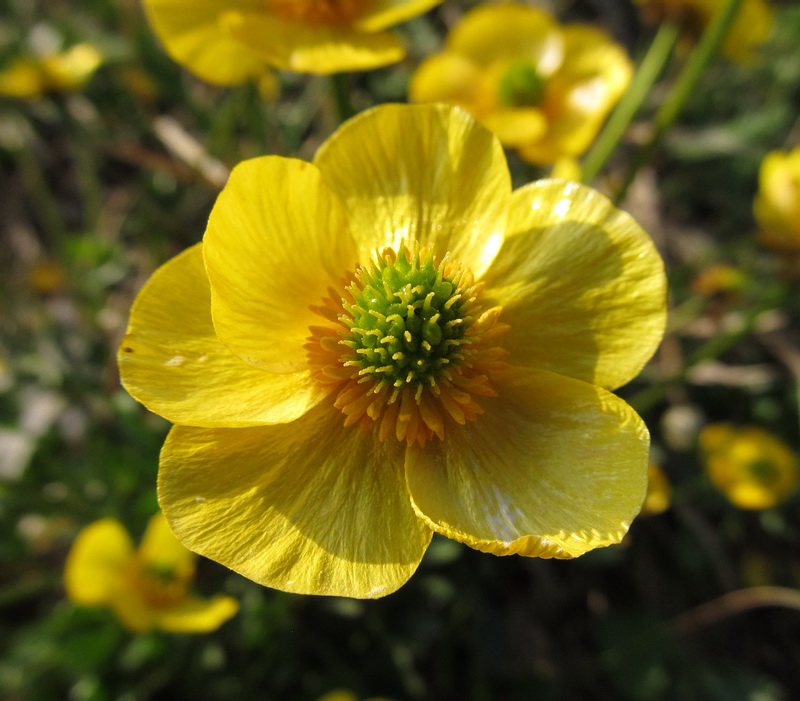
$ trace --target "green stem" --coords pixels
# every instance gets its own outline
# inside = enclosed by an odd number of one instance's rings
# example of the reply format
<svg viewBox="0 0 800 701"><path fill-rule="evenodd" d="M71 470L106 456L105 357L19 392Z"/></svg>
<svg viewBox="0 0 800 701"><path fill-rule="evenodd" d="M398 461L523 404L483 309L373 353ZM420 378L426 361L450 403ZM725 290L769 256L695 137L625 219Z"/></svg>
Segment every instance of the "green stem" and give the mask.
<svg viewBox="0 0 800 701"><path fill-rule="evenodd" d="M666 132L678 116L693 93L705 69L722 42L734 20L743 0L728 0L715 15L688 59L672 90L656 114L653 123L653 132L648 142L641 148L632 162L614 201L618 204L623 200L637 172L650 158L661 142Z"/></svg>
<svg viewBox="0 0 800 701"><path fill-rule="evenodd" d="M672 55L680 33L680 25L673 22L663 22L638 68L628 88L604 127L585 159L583 165L583 182L591 182L602 169L618 145L629 125L640 109L655 82L663 72Z"/></svg>
<svg viewBox="0 0 800 701"><path fill-rule="evenodd" d="M349 74L345 73L336 73L331 75L331 83L332 91L339 123L342 123L354 115L354 111L351 99Z"/></svg>

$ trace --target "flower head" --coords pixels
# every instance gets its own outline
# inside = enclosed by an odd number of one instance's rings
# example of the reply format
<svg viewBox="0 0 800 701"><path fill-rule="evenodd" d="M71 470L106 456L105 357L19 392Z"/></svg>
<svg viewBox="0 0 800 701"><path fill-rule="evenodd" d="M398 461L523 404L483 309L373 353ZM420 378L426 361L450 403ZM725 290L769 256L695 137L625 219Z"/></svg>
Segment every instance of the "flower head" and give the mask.
<svg viewBox="0 0 800 701"><path fill-rule="evenodd" d="M627 87L632 73L631 64L625 52L602 31L588 26L560 26L544 11L522 5L501 4L480 6L465 15L448 36L445 49L422 63L412 78L409 89L410 99L416 102L447 102L463 107L498 136L503 144L517 148L521 157L536 164L551 164L561 158L579 156L588 148L609 112Z"/></svg>
<svg viewBox="0 0 800 701"><path fill-rule="evenodd" d="M795 455L783 442L763 429L756 427L737 428L729 424L720 423L707 426L700 434L700 447L704 454L706 471L714 484L735 505L743 509L763 509L772 507L784 499L795 490L798 480L798 473Z"/></svg>
<svg viewBox="0 0 800 701"><path fill-rule="evenodd" d="M721 50L727 57L740 62L752 61L757 47L766 41L772 30L774 14L768 0L743 0L735 19L722 43ZM670 20L680 22L683 30L685 39L692 42L698 39L714 16L723 6L725 0L634 0L643 7L643 12L646 17L654 21Z"/></svg>
<svg viewBox="0 0 800 701"><path fill-rule="evenodd" d="M661 339L666 314L663 265L646 233L598 193L575 183L542 180L513 192L500 142L465 113L454 107L385 105L366 112L344 124L317 153L313 163L271 156L237 165L213 208L204 241L162 266L139 293L119 355L123 383L135 398L175 423L161 454L158 499L183 544L265 585L296 592L376 598L399 588L417 568L434 530L488 553L568 558L619 541L642 503L646 485L648 435L638 415L609 391L635 376Z"/></svg>
<svg viewBox="0 0 800 701"><path fill-rule="evenodd" d="M36 98L50 91L73 92L81 90L103 62L103 56L92 44L80 43L63 52L47 54L37 57L17 57L0 71L0 95L21 98Z"/></svg>
<svg viewBox="0 0 800 701"><path fill-rule="evenodd" d="M788 251L800 251L800 146L789 152L774 151L768 154L762 162L759 174L759 189L754 205L755 216L759 225L759 238L764 245Z"/></svg>
<svg viewBox="0 0 800 701"><path fill-rule="evenodd" d="M157 629L174 632L211 632L238 612L238 603L230 597L218 596L208 600L192 595L189 590L195 567L195 556L177 541L161 513L152 517L139 548L135 551L129 535L117 520L101 519L84 528L78 536L68 556L65 571L65 584L69 598L82 606L109 606L125 626L134 631Z"/></svg>
<svg viewBox="0 0 800 701"><path fill-rule="evenodd" d="M172 58L206 81L222 85L237 84L259 75L266 66L295 71L322 74L373 69L399 61L406 55L401 42L385 29L422 13L439 4L442 0L200 0L143 0L151 24Z"/></svg>

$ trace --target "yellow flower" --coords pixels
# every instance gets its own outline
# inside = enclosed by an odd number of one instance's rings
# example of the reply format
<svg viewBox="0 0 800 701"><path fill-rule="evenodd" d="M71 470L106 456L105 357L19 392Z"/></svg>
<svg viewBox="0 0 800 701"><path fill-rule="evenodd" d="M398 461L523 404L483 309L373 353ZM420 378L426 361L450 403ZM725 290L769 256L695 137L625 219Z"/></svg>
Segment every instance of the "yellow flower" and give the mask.
<svg viewBox="0 0 800 701"><path fill-rule="evenodd" d="M563 157L578 157L588 148L609 112L624 92L632 76L632 66L624 50L599 29L577 25L561 27L544 11L521 5L502 4L480 6L465 15L448 36L445 50L421 63L411 80L408 97L414 102L445 102L461 106L496 134L504 145L515 147L523 159L538 164L551 164Z"/></svg>
<svg viewBox="0 0 800 701"><path fill-rule="evenodd" d="M206 81L221 85L237 84L261 74L265 65L296 71L321 74L372 69L400 61L405 55L402 43L386 28L425 12L443 0L143 0L151 24L172 58Z"/></svg>
<svg viewBox="0 0 800 701"><path fill-rule="evenodd" d="M170 530L165 518L159 513L152 517L139 548L135 551L129 535L118 521L108 518L97 521L84 528L78 536L68 556L65 571L66 590L70 599L81 606L109 606L128 629L135 631L160 630L184 633L214 631L237 612L238 604L233 598L219 595L211 599L203 599L191 594L189 588L195 569L195 555L180 544Z"/></svg>
<svg viewBox="0 0 800 701"><path fill-rule="evenodd" d="M704 454L706 469L712 481L733 504L743 509L763 509L772 507L787 497L796 488L798 479L796 459L791 450L781 441L761 428L755 427L737 428L729 424L721 423L707 426L700 434L700 446Z"/></svg>
<svg viewBox="0 0 800 701"><path fill-rule="evenodd" d="M762 162L759 174L759 190L754 205L755 216L759 225L759 238L764 245L789 251L800 251L800 146L790 152L774 151L768 154Z"/></svg>
<svg viewBox="0 0 800 701"><path fill-rule="evenodd" d="M641 510L641 515L656 515L664 512L670 507L672 492L669 480L661 467L651 462L648 469L648 481L647 492L644 503Z"/></svg>
<svg viewBox="0 0 800 701"><path fill-rule="evenodd" d="M772 30L774 19L774 11L767 0L744 0L721 45L721 51L727 57L740 62L751 62L755 56L755 49L767 40ZM645 17L655 22L670 19L681 23L686 39L693 42L698 39L708 24L723 5L726 0L635 0L642 6Z"/></svg>
<svg viewBox="0 0 800 701"><path fill-rule="evenodd" d="M63 52L49 54L39 57L16 57L0 73L0 95L22 98L36 98L50 91L74 92L82 89L104 60L101 53L91 44L80 43Z"/></svg>
<svg viewBox="0 0 800 701"><path fill-rule="evenodd" d="M645 496L648 437L645 427L630 407L608 391L635 377L662 337L665 316L665 281L662 263L649 238L634 221L593 190L574 183L544 180L511 192L510 176L500 142L461 110L444 105L386 105L347 121L320 149L312 163L277 157L255 158L236 167L214 206L203 241L156 270L137 298L118 357L127 391L149 408L175 423L160 456L159 499L174 532L187 546L265 585L292 592L375 598L397 590L417 568L434 530L487 553L567 558L620 541Z"/></svg>

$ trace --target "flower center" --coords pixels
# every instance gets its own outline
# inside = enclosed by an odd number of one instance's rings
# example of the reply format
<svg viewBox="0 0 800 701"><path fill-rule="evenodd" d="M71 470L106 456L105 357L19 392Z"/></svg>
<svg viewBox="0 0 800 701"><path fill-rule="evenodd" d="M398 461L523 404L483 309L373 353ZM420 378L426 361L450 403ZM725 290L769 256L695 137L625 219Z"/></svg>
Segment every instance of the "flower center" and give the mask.
<svg viewBox="0 0 800 701"><path fill-rule="evenodd" d="M748 468L752 477L761 484L765 486L771 485L779 480L780 474L776 465L771 461L764 459L760 459L749 463Z"/></svg>
<svg viewBox="0 0 800 701"><path fill-rule="evenodd" d="M510 65L500 79L498 87L498 95L501 104L507 107L532 107L538 105L544 94L545 81L538 73L534 65L528 61L521 61Z"/></svg>
<svg viewBox="0 0 800 701"><path fill-rule="evenodd" d="M130 580L134 588L145 601L154 608L170 608L185 598L192 571L180 572L171 566L134 560L131 564Z"/></svg>
<svg viewBox="0 0 800 701"><path fill-rule="evenodd" d="M339 385L334 405L346 415L346 427L361 421L364 429L380 418L379 434L382 440L394 434L398 440L423 444L435 435L442 439L448 421L464 424L483 412L473 395L496 396L488 375L500 366L506 351L490 344L509 328L496 322L501 310L498 306L483 313L477 303L480 291L471 274L445 257L439 264L428 250L386 249L371 264L360 267L340 296L333 290L321 306L311 308L338 328L312 326L306 347L313 376L323 385Z"/></svg>
<svg viewBox="0 0 800 701"><path fill-rule="evenodd" d="M267 0L268 7L277 15L286 19L297 20L317 24L337 24L350 22L363 13L367 0Z"/></svg>

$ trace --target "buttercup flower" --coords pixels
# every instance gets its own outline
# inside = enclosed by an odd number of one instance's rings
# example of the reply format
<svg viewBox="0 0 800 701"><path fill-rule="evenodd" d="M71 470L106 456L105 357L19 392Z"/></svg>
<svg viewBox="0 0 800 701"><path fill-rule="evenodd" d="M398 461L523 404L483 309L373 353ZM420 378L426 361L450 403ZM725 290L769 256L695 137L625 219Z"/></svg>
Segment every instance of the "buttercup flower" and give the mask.
<svg viewBox="0 0 800 701"><path fill-rule="evenodd" d="M759 175L759 190L754 205L754 211L759 227L759 239L764 245L788 251L800 251L800 146L789 152L775 151L768 154L761 164Z"/></svg>
<svg viewBox="0 0 800 701"><path fill-rule="evenodd" d="M80 43L63 52L49 54L38 57L17 57L0 71L0 95L21 98L35 98L51 91L74 92L83 88L102 63L103 56L95 47L87 43Z"/></svg>
<svg viewBox="0 0 800 701"><path fill-rule="evenodd" d="M712 482L735 505L743 509L766 509L778 504L795 490L798 479L796 459L791 450L781 441L761 428L755 427L737 428L729 424L720 423L707 426L701 433L699 440L701 449L704 453L706 470Z"/></svg>
<svg viewBox="0 0 800 701"><path fill-rule="evenodd" d="M161 513L152 517L139 548L135 551L129 535L118 521L108 518L97 521L84 528L78 536L68 556L65 571L66 590L70 599L81 606L109 606L128 629L135 631L160 630L184 633L214 631L238 611L238 603L232 598L219 595L211 599L203 599L191 594L189 588L195 569L195 555L179 544Z"/></svg>
<svg viewBox="0 0 800 701"><path fill-rule="evenodd" d="M767 0L743 0L735 18L722 42L721 51L727 57L740 62L748 62L754 60L756 48L766 41L771 33L774 20L774 11ZM646 18L654 22L670 19L681 23L685 39L690 42L696 41L714 16L724 4L724 0L634 0L643 7L643 13Z"/></svg>
<svg viewBox="0 0 800 701"><path fill-rule="evenodd" d="M415 572L434 530L487 553L567 558L619 541L645 498L648 434L631 408L608 391L635 376L661 339L665 318L665 280L661 261L648 236L627 216L590 188L561 181L540 181L513 192L501 144L464 112L454 107L387 105L370 110L344 124L317 153L313 163L277 157L258 158L237 165L213 209L203 241L162 266L139 293L118 355L123 383L134 397L175 424L160 455L159 500L175 533L185 545L265 585L293 592L376 598L396 590Z"/></svg>
<svg viewBox="0 0 800 701"><path fill-rule="evenodd" d="M150 23L172 58L206 81L221 85L237 84L259 75L266 66L295 71L322 74L373 69L399 61L405 56L403 45L387 28L421 14L438 4L443 0L143 0Z"/></svg>
<svg viewBox="0 0 800 701"><path fill-rule="evenodd" d="M579 156L588 148L608 114L626 89L632 74L632 66L624 50L599 29L577 25L560 27L545 11L521 5L502 4L480 6L467 13L449 34L444 51L425 60L413 75L409 88L409 98L415 102L445 102L461 106L496 134L504 145L516 148L523 159L538 164L550 164L561 158Z"/></svg>

